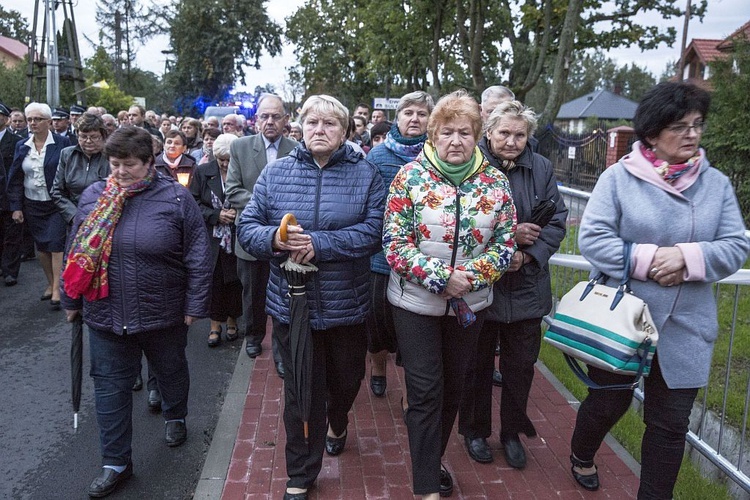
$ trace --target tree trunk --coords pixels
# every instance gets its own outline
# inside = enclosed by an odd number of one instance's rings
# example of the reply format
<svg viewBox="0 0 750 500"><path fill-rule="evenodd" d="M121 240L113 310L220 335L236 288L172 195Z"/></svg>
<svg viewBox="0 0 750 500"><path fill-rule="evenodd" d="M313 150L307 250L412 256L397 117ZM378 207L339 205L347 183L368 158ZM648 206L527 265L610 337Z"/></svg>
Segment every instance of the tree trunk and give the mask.
<svg viewBox="0 0 750 500"><path fill-rule="evenodd" d="M564 92L563 91L567 81L571 56L575 41L575 35L580 18L583 0L569 0L566 14L558 45L558 52L556 58L552 83L549 95L543 111L540 117L539 123L543 126L553 122L561 106Z"/></svg>

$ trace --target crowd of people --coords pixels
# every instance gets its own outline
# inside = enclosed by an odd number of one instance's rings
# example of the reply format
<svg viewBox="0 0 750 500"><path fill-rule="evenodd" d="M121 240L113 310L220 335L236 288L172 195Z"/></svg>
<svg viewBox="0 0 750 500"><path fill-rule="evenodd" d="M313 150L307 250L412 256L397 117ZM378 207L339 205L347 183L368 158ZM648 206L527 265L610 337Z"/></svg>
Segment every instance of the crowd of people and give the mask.
<svg viewBox="0 0 750 500"><path fill-rule="evenodd" d="M147 358L149 406L164 415L166 445L179 447L187 438L189 373L185 353L188 327L198 318L211 318L206 340L209 348L244 337L247 356L260 356L270 315L274 368L284 380L287 485L284 500L306 499L320 472L324 453L335 457L345 451L351 409L371 360L368 388L378 398L388 392L387 365L390 359L403 371L406 388L399 409L407 426L414 494L429 500L452 495L455 480L442 461L456 419L470 458L479 463L492 463L492 386L502 382L499 437L508 466L522 470L528 461L520 435L537 436L526 410L542 338L541 319L553 308L549 262L565 236L567 211L550 161L535 152L536 115L503 86L489 87L478 101L462 90L437 99L419 90L402 96L390 123L385 112L360 103L352 113L332 95L312 95L304 103L297 121L291 121L281 97L267 93L260 99L253 122L234 114L203 120L160 116L137 105L113 115L100 108L53 109L33 102L22 111L0 105L0 249L5 286L17 284L25 232L31 237L47 280L41 299L88 325L103 468L88 490L90 497L105 497L132 475L132 391L140 388L142 355ZM683 452L690 408L699 388L705 385L717 327L715 307L692 308L692 303L713 304L711 284L739 269L749 250L736 198L727 178L711 167L699 145L711 99L705 91L686 83L662 83L647 93L636 112L634 149L601 176L580 224L580 250L596 269L615 276L623 269L622 242L632 244L633 289L650 304L661 338L646 387L643 462L639 498L671 498ZM600 485L594 458L603 438L628 407L633 393L591 388L579 411L570 451L572 477L585 489L596 490ZM310 362L304 391L298 384L299 312L292 300L304 294ZM619 382L619 376L590 367L589 376L600 384ZM532 215L542 202L554 206L552 218L539 224ZM290 269L306 278L293 284Z"/></svg>

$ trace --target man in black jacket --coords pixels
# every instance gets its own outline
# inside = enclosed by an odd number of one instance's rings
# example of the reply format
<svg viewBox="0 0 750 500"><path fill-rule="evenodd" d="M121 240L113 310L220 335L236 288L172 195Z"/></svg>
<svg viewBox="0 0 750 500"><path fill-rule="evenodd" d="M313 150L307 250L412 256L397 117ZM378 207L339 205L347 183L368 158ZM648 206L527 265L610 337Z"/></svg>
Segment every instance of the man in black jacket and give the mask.
<svg viewBox="0 0 750 500"><path fill-rule="evenodd" d="M8 127L11 110L0 102L0 270L6 286L16 285L20 266L20 251L23 234L21 225L14 223L7 198L7 170L12 163L16 143L22 140L20 136L13 134Z"/></svg>

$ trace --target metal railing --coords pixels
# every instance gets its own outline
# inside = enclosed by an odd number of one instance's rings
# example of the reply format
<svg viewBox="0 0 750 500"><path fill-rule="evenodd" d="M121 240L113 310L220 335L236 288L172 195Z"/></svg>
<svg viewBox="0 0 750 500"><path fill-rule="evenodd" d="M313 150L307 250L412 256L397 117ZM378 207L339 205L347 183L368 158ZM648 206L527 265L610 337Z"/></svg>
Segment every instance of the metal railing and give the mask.
<svg viewBox="0 0 750 500"><path fill-rule="evenodd" d="M694 405L687 441L692 447L691 455L695 458L695 451L704 459L697 460L705 474L720 479L719 470L736 484L728 485L734 496L746 498L750 490L750 453L747 453L748 423L750 415L750 367L750 355L734 348L744 341L737 333L738 328L747 328L748 318L738 318L741 307L750 307L750 270L744 269L719 282L714 288L721 325L714 358L726 361L712 366L711 380ZM591 266L578 252L577 232L581 217L590 193L560 186L559 190L569 209L567 225L569 234L558 252L549 260L554 283L553 295L558 299L579 281L587 279ZM638 401L643 402L643 391L637 388L633 397ZM744 368L732 373L734 365ZM744 404L741 394L744 385ZM743 345L743 351L749 351Z"/></svg>

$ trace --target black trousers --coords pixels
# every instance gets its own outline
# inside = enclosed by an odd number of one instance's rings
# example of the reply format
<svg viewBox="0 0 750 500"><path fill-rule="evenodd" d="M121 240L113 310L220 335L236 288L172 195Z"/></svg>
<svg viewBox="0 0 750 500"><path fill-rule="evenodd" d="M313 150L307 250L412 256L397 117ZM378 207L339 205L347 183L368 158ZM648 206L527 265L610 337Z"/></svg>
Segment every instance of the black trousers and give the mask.
<svg viewBox="0 0 750 500"><path fill-rule="evenodd" d="M0 210L0 271L3 276L10 276L17 279L18 278L21 261L21 246L23 239L23 225L15 223L12 219L12 211Z"/></svg>
<svg viewBox="0 0 750 500"><path fill-rule="evenodd" d="M335 435L340 435L347 429L349 412L357 396L365 371L365 362L367 350L367 340L365 324L336 327L326 330L312 330L313 348L312 391L310 415L308 423L309 435L307 444L304 439L303 420L293 393L293 382L290 368L292 364L289 331L289 326L273 319L273 335L277 339L280 353L287 375L284 381L284 420L287 442L285 450L288 479L287 487L307 489L312 486L321 470L327 430L329 423Z"/></svg>
<svg viewBox="0 0 750 500"><path fill-rule="evenodd" d="M247 339L247 343L260 345L264 339L266 334L267 315L265 311L266 299L266 290L270 272L270 262L258 260L253 261L237 258L237 271L243 288L242 295L243 314L245 321L244 335ZM281 362L278 345L275 337L272 337L272 350L274 362Z"/></svg>
<svg viewBox="0 0 750 500"><path fill-rule="evenodd" d="M500 345L499 365L503 378L500 406L501 436L515 436L522 432L531 437L536 436L536 431L526 412L528 400L534 377L534 365L538 357L541 346L541 317L510 323L502 323L486 320L479 335L479 341L471 363L467 371L466 385L459 415L459 433L470 439L485 438L491 436L491 423L492 373L494 369L494 356L496 343Z"/></svg>
<svg viewBox="0 0 750 500"><path fill-rule="evenodd" d="M651 371L644 384L644 421L646 428L642 441L641 450L642 456L640 486L637 499L671 499L684 454L685 438L689 428L689 417L699 388L679 389L669 389L662 376L656 356L652 363ZM629 408L632 400L633 391L589 389L588 395L579 408L571 444L572 453L581 460L588 461L593 459L607 433ZM589 366L589 377L598 384L621 384L632 380L632 376L614 374Z"/></svg>
<svg viewBox="0 0 750 500"><path fill-rule="evenodd" d="M476 312L477 322L466 328L462 328L454 316L426 316L410 312L397 307L392 307L399 349L404 367L408 406L406 418L413 472L413 491L416 496L439 492L440 461L445 451L460 404L464 384L465 372L472 354L475 350L484 317L484 311Z"/></svg>

